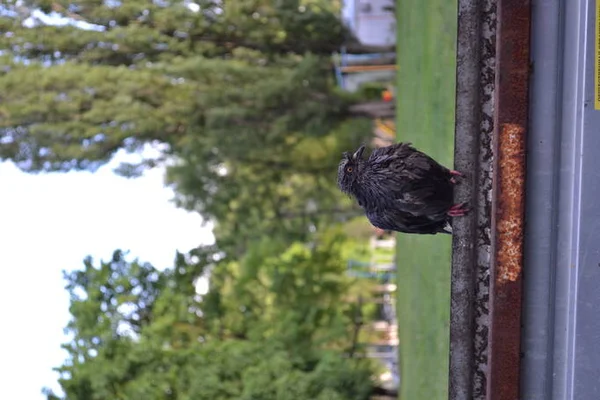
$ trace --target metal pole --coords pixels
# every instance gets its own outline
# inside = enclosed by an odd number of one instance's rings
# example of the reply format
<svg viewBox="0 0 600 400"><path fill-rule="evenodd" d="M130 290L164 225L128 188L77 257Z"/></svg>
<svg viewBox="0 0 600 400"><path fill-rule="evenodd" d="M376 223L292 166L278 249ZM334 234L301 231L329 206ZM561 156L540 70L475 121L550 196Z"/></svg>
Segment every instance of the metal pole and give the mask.
<svg viewBox="0 0 600 400"><path fill-rule="evenodd" d="M466 218L457 219L454 223L451 288L449 400L468 400L485 398L487 377L488 321L489 274L491 237L491 198L492 182L491 169L495 74L495 58L496 0L458 0L458 11L456 99L455 168L465 174L464 183L456 188L456 202L469 201L472 210Z"/></svg>
<svg viewBox="0 0 600 400"><path fill-rule="evenodd" d="M492 236L492 290L490 298L491 322L489 399L519 399L520 375L521 314L524 235L526 144L528 125L530 62L529 58L531 9L530 1L516 0L499 0L498 15L496 79L496 103L494 141L494 175Z"/></svg>
<svg viewBox="0 0 600 400"><path fill-rule="evenodd" d="M467 218L457 219L454 224L451 301L449 398L453 400L492 399L518 399L519 381L521 274L523 259L523 240L525 165L525 133L527 129L528 102L530 5L528 1L506 0L458 0L458 9L455 168L466 174L464 184L457 187L456 202L469 201L473 210Z"/></svg>

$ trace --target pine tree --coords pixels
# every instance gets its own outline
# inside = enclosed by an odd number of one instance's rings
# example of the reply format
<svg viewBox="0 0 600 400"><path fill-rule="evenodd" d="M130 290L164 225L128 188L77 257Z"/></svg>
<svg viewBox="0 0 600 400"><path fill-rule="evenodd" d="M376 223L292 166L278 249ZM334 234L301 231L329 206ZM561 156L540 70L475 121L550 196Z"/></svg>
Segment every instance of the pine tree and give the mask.
<svg viewBox="0 0 600 400"><path fill-rule="evenodd" d="M134 177L158 163L169 161L169 182L175 187L180 205L197 211L217 222L225 233L242 236L236 247L250 235L292 233L291 239L302 240L314 228L353 214L333 185L340 153L356 146L369 134L368 119L348 120L355 98L336 90L329 60L321 46L339 46L344 30L329 5L317 3L243 1L227 3L224 9L216 2L199 3L193 7L187 2L137 2L27 2L28 6L51 10L76 21L86 21L87 26L49 26L41 23L26 28L19 13L2 15L0 27L10 33L0 36L0 42L11 50L0 73L0 91L4 100L0 105L0 158L13 160L22 169L29 172L46 171L93 170L107 162L118 150L139 151L147 144L161 144L162 156L134 165L122 165L117 172ZM304 38L292 41L291 36Z"/></svg>

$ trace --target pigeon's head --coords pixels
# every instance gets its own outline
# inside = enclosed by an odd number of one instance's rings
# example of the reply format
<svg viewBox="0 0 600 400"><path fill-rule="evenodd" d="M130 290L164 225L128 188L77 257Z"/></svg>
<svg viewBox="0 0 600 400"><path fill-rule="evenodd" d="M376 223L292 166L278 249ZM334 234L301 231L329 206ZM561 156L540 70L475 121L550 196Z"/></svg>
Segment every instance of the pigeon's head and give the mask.
<svg viewBox="0 0 600 400"><path fill-rule="evenodd" d="M338 186L344 193L352 194L357 180L361 173L365 162L362 158L362 155L366 147L363 144L356 152L352 153L345 152L338 168Z"/></svg>

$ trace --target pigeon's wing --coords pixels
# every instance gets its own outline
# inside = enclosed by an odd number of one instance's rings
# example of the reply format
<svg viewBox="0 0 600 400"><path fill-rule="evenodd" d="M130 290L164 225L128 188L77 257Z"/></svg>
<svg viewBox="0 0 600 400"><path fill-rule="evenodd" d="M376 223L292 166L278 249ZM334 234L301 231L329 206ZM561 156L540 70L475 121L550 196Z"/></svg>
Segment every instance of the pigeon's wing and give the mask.
<svg viewBox="0 0 600 400"><path fill-rule="evenodd" d="M425 216L431 219L436 219L445 218L445 215L453 201L453 186L449 181L442 176L431 175L421 179L411 181L395 193L396 204L401 210L416 216Z"/></svg>
<svg viewBox="0 0 600 400"><path fill-rule="evenodd" d="M368 160L368 164L381 167L390 167L390 166L397 168L405 165L405 161L413 154L417 151L410 143L398 143L388 146L374 149Z"/></svg>
<svg viewBox="0 0 600 400"><path fill-rule="evenodd" d="M434 188L428 187L423 188L404 192L399 194L396 198L396 203L400 210L411 214L415 216L424 216L432 218L448 210L448 203L443 199L437 199L433 198L435 194Z"/></svg>
<svg viewBox="0 0 600 400"><path fill-rule="evenodd" d="M426 217L413 215L409 213L405 213L398 211L387 210L384 212L376 210L366 211L366 216L373 225L381 229L407 233L424 234L451 233L451 227L447 220L434 221Z"/></svg>
<svg viewBox="0 0 600 400"><path fill-rule="evenodd" d="M451 177L449 169L448 169L426 154L408 145L408 149L400 150L398 152L399 157L403 156L406 167L406 173L415 178L423 178L432 176L447 177L448 179Z"/></svg>
<svg viewBox="0 0 600 400"><path fill-rule="evenodd" d="M448 169L444 167L428 156L412 147L410 143L399 143L394 145L374 150L368 161L369 173L377 174L377 178L373 177L368 178L371 182L380 179L386 179L387 197L394 200L393 207L416 216L425 216L431 219L437 219L444 218L445 213L452 204L453 186L450 181L451 176Z"/></svg>
<svg viewBox="0 0 600 400"><path fill-rule="evenodd" d="M426 154L417 150L409 143L400 143L389 146L375 149L371 154L366 164L375 171L386 171L393 174L394 178L410 181L417 181L421 179L427 179L433 176L445 177L449 180L451 176L449 170L430 157Z"/></svg>

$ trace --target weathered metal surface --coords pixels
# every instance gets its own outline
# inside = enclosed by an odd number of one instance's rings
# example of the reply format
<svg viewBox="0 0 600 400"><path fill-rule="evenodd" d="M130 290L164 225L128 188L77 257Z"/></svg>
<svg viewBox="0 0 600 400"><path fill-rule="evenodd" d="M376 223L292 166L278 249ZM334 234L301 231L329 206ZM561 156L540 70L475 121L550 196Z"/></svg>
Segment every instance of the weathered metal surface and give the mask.
<svg viewBox="0 0 600 400"><path fill-rule="evenodd" d="M533 64L528 159L526 248L522 326L521 397L528 400L572 400L600 398L600 381L598 377L600 354L597 350L600 345L598 309L600 302L600 256L600 229L599 184L600 112L595 108L596 90L595 73L600 61L597 49L600 13L593 8L600 6L599 2L547 0L534 4L532 27L532 60Z"/></svg>
<svg viewBox="0 0 600 400"><path fill-rule="evenodd" d="M456 112L455 169L466 173L464 184L456 188L456 202L469 201L473 210L468 217L455 220L454 225L451 302L449 400L494 399L517 399L519 387L519 358L521 275L523 256L524 180L525 133L527 124L529 23L529 2L510 0L458 0L457 85Z"/></svg>
<svg viewBox="0 0 600 400"><path fill-rule="evenodd" d="M455 168L465 174L464 184L456 187L455 202L469 201L472 211L467 217L454 221L451 300L449 400L485 399L488 376L489 274L491 238L491 203L492 177L491 173L495 75L496 0L458 0L458 13L455 160Z"/></svg>
<svg viewBox="0 0 600 400"><path fill-rule="evenodd" d="M494 136L495 146L493 213L492 294L491 299L491 331L489 399L512 400L519 398L522 279L524 234L526 137L529 105L529 61L531 5L529 1L517 0L499 0L497 41L496 130Z"/></svg>
<svg viewBox="0 0 600 400"><path fill-rule="evenodd" d="M527 221L525 232L525 254L524 263L526 271L523 281L521 353L521 398L525 400L540 400L565 399L560 392L552 389L553 383L562 380L555 377L563 374L553 366L554 353L552 349L556 338L553 331L555 319L554 304L556 300L554 267L557 261L558 231L566 231L563 224L559 229L557 214L559 208L558 193L564 192L564 188L559 187L559 171L565 171L563 164L572 164L569 159L560 156L561 148L565 143L560 140L561 125L560 100L562 95L561 82L562 57L567 55L563 53L561 36L558 31L563 30L564 4L563 0L546 0L532 6L531 51L530 57L534 66L531 74L530 93L531 100L527 135L528 145L527 157L526 204ZM560 180L564 186L566 180ZM563 205L563 210L569 210Z"/></svg>

